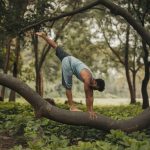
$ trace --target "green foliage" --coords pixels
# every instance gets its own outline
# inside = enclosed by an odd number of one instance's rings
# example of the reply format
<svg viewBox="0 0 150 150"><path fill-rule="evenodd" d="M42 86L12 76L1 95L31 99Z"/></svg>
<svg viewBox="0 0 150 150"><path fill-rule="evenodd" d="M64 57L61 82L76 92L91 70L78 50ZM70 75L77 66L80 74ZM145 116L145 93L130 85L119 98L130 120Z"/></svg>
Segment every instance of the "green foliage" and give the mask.
<svg viewBox="0 0 150 150"><path fill-rule="evenodd" d="M143 132L139 133L141 132L135 132L129 135L128 135L121 131L117 131L111 130L111 133L107 135L108 141L110 140L114 143L120 145L120 147L125 148L132 150L132 149L134 150L141 149L145 149L149 147L150 146L150 142L147 140L142 140L145 139L149 139L148 135L147 135Z"/></svg>
<svg viewBox="0 0 150 150"><path fill-rule="evenodd" d="M112 106L103 107L99 107L101 108L97 107L95 108L97 112L100 112L98 113L103 114L110 117L114 119L120 120L121 119L128 119L132 117L134 117L140 113L142 111L139 104L135 104L137 105L122 106L117 107L119 106L110 107Z"/></svg>
<svg viewBox="0 0 150 150"><path fill-rule="evenodd" d="M21 4L20 1L21 0L6 0L8 1L3 1L3 6L0 6L1 7L2 7L1 23L1 27L2 31L4 34L5 35L13 35L17 33L19 29L23 26L24 22L24 17L23 19L24 12L26 8L28 2L26 1L28 0L23 0Z"/></svg>
<svg viewBox="0 0 150 150"><path fill-rule="evenodd" d="M131 150L147 150L148 147L150 147L150 136L149 129L128 134L123 132L119 130L111 130L109 134L103 131L89 128L90 127L82 127L67 125L55 122L44 118L40 119L37 119L34 117L33 110L29 105L18 104L12 103L0 103L0 135L5 133L6 134L13 137L15 139L23 140L22 144L14 146L11 150L35 150L39 149L46 150L78 150L124 150L122 149ZM96 107L95 110L99 113L109 116L116 119L125 119L133 117L142 111L139 105L132 105L128 106L111 107L113 106L105 107ZM67 109L65 105L60 105L59 107ZM85 106L80 106L81 109L85 110Z"/></svg>

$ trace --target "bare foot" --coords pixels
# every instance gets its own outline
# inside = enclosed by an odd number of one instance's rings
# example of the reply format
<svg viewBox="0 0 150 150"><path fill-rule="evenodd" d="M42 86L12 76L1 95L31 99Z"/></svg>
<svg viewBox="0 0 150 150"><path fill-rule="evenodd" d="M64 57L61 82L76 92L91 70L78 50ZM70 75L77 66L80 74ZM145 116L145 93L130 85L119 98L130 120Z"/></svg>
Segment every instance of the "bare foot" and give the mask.
<svg viewBox="0 0 150 150"><path fill-rule="evenodd" d="M70 107L70 111L83 111L75 107Z"/></svg>

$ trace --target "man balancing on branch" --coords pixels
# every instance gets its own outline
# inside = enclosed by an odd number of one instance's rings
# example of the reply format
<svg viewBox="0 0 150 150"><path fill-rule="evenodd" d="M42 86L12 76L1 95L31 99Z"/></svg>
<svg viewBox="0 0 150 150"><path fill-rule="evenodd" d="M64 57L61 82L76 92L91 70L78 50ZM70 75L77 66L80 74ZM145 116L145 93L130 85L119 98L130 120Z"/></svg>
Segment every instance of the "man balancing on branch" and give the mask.
<svg viewBox="0 0 150 150"><path fill-rule="evenodd" d="M72 76L75 75L78 79L84 83L84 89L86 98L86 102L87 110L90 114L90 118L91 116L92 118L96 116L95 112L93 110L93 99L94 101L93 94L93 90L103 91L105 87L105 83L104 80L100 79L94 79L94 78L91 71L88 66L86 66L83 62L76 58L72 56L67 53L53 41L53 40L46 36L47 35L43 32L36 32L36 36L37 35L41 37L50 44L50 46L54 48L56 51L56 55L60 60L62 64L62 84L66 89L66 95L68 99L69 107L70 105L70 111L82 111L75 106L73 102L72 91Z"/></svg>

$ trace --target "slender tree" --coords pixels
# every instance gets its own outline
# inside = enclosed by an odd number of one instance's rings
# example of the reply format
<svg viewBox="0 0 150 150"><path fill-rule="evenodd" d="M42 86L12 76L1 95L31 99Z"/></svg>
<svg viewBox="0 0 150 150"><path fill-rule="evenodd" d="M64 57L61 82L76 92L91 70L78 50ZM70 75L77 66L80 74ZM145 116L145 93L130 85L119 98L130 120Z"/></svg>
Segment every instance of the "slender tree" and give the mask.
<svg viewBox="0 0 150 150"><path fill-rule="evenodd" d="M4 63L3 70L4 73L7 74L9 67L10 53L10 48L11 40L13 39L9 38L8 39L6 43L6 51ZM4 101L5 92L5 88L3 85L0 92L1 101Z"/></svg>
<svg viewBox="0 0 150 150"><path fill-rule="evenodd" d="M18 77L19 69L19 63L20 49L20 37L18 37L16 38L15 47L15 51L14 49L15 53L14 51L15 55L15 56L13 64L13 69L12 74L13 72L13 77L17 78ZM16 96L15 91L11 90L9 97L9 101L13 101L14 103Z"/></svg>

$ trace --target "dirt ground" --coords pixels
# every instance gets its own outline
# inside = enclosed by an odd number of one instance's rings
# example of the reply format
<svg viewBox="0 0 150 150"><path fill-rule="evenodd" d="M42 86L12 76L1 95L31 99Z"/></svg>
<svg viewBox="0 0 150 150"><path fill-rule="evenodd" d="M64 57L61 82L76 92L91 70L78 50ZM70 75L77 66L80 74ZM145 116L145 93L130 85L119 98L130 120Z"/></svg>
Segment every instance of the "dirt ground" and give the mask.
<svg viewBox="0 0 150 150"><path fill-rule="evenodd" d="M0 134L0 150L7 150L13 147L16 143L15 139L14 139L11 137L10 137L7 135L3 133L4 134Z"/></svg>
<svg viewBox="0 0 150 150"><path fill-rule="evenodd" d="M26 145L25 141L24 140L20 138L19 140L17 137L17 139L14 137L10 137L12 136L7 135L7 133L0 133L0 150L8 150L15 146L16 145L20 144L24 146Z"/></svg>

